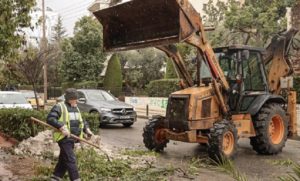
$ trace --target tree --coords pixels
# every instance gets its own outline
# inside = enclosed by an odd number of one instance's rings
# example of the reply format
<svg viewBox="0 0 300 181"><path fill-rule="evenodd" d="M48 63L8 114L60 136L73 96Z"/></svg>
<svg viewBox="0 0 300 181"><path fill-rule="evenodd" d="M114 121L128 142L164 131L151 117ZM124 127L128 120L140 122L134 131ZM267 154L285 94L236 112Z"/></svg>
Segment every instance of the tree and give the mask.
<svg viewBox="0 0 300 181"><path fill-rule="evenodd" d="M178 78L177 74L171 59L167 59L167 63L165 77L163 78L167 79Z"/></svg>
<svg viewBox="0 0 300 181"><path fill-rule="evenodd" d="M20 47L24 41L23 33L21 28L28 27L30 26L30 21L31 19L29 14L31 9L35 4L35 0L1 0L0 3L0 45L0 60L4 60L8 61L9 57L11 57L16 54L16 49Z"/></svg>
<svg viewBox="0 0 300 181"><path fill-rule="evenodd" d="M20 82L24 82L32 86L32 87L34 91L38 110L39 108L39 104L37 96L37 84L41 77L41 74L43 70L43 66L45 61L48 61L54 58L55 54L53 54L53 49L42 50L36 49L38 48L29 47L23 52L21 52L18 58L14 63L10 63L9 66L9 70L14 76L14 77L18 78Z"/></svg>
<svg viewBox="0 0 300 181"><path fill-rule="evenodd" d="M60 70L64 81L78 81L76 82L85 81L97 81L101 72L103 67L102 65L103 61L104 63L105 55L102 50L102 28L100 24L96 20L91 17L85 16L78 21L75 25L74 32L74 37L67 39L62 42L63 58Z"/></svg>
<svg viewBox="0 0 300 181"><path fill-rule="evenodd" d="M120 61L118 55L114 54L109 61L108 64L104 80L103 84L105 89L111 91L113 95L118 96L119 96L122 90L122 75Z"/></svg>
<svg viewBox="0 0 300 181"><path fill-rule="evenodd" d="M53 61L48 62L48 67L47 72L48 70L48 75L52 75L50 76L48 76L48 81L50 85L52 85L56 86L61 84L62 80L60 73L59 68L62 62L63 56L62 47L62 43L66 36L66 30L63 26L62 24L62 20L61 16L59 16L57 22L57 23L54 27L54 32L52 38L51 45L48 45L53 49L55 49L56 54L55 58L56 57Z"/></svg>
<svg viewBox="0 0 300 181"><path fill-rule="evenodd" d="M66 30L63 26L62 24L62 20L61 16L59 16L57 22L57 23L54 27L54 33L52 39L53 42L56 43L60 43L62 39L66 37Z"/></svg>
<svg viewBox="0 0 300 181"><path fill-rule="evenodd" d="M256 46L264 46L267 42L268 39L286 28L286 21L285 16L287 7L295 2L284 0L263 1L249 0L242 5L233 0L231 0L228 5L230 6L226 12L226 16L225 20L224 25L230 31L233 38L232 41L233 42L247 45L248 44Z"/></svg>
<svg viewBox="0 0 300 181"><path fill-rule="evenodd" d="M130 82L131 85L136 87L139 88L145 88L145 87L150 81L160 79L164 76L161 70L164 62L165 62L166 58L165 54L162 52L156 49L152 48L146 48L148 49L143 49L136 51L131 52L127 58L127 62L126 66L127 68L125 80L126 81Z"/></svg>

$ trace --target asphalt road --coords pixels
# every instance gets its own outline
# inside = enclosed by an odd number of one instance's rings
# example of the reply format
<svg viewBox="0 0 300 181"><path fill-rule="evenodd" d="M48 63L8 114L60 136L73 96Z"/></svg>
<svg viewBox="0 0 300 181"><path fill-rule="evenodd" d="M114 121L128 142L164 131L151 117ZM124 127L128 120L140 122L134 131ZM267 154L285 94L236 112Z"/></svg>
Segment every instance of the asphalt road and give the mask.
<svg viewBox="0 0 300 181"><path fill-rule="evenodd" d="M239 139L239 147L237 156L234 160L235 165L241 172L245 174L249 181L261 181L259 180L268 181L279 180L278 177L283 176L290 172L291 168L274 164L276 160L292 160L296 162L300 162L300 141L288 140L284 149L283 152L277 155L267 156L257 155L255 151L252 150L249 139ZM102 138L102 142L111 146L112 149L122 149L126 148L139 149L146 149L143 144L142 132L144 126L147 121L146 119L140 119L130 128L125 128L121 125L107 125L99 131ZM203 157L207 156L206 149L197 144L170 141L165 150L159 157L159 163L166 165L173 165L181 167L186 167L187 161L194 157ZM224 181L233 179L227 175L218 171L214 171L209 169L200 168L196 180L220 180ZM184 180L178 177L171 180Z"/></svg>

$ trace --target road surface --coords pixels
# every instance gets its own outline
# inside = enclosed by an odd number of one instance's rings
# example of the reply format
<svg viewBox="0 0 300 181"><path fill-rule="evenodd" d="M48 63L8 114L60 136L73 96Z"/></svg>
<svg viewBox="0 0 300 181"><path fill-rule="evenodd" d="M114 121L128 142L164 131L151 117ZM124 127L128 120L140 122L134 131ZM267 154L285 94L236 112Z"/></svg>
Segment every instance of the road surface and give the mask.
<svg viewBox="0 0 300 181"><path fill-rule="evenodd" d="M252 150L249 139L240 139L238 144L239 144L238 154L234 161L235 165L241 172L245 174L249 181L268 181L279 180L278 177L286 175L286 173L292 170L285 166L280 166L273 164L277 160L285 160L289 159L295 161L300 161L300 141L288 140L283 152L277 155L267 156L257 155L255 151ZM102 138L102 142L111 146L112 149L122 149L126 148L139 149L146 149L143 144L142 136L143 128L147 120L145 119L140 119L130 128L125 128L120 125L107 125L99 131ZM159 157L159 162L166 165L170 164L173 165L183 167L187 165L187 161L194 157L203 157L207 156L206 149L197 144L170 141L165 150ZM218 171L209 170L209 169L200 168L198 178L202 178L204 180L220 180L224 181L233 179L227 175ZM171 180L183 180L180 178L174 178Z"/></svg>

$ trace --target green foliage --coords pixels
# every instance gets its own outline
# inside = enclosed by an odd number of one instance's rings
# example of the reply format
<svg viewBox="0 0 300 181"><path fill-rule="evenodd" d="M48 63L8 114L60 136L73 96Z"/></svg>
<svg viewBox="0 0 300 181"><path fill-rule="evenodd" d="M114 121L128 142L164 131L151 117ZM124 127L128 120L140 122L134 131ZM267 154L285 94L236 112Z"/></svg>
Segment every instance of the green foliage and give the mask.
<svg viewBox="0 0 300 181"><path fill-rule="evenodd" d="M30 110L22 109L0 109L0 131L8 135L9 136L21 141L30 137L30 136L34 136L40 131L44 130L44 127L36 124L31 121L29 117L34 117L41 120L46 120L46 113L43 111Z"/></svg>
<svg viewBox="0 0 300 181"><path fill-rule="evenodd" d="M206 5L207 6L204 6L203 10L205 13L204 17L203 15L204 22L207 26L214 25L212 26L217 26L219 23L223 21L225 17L225 13L227 9L226 4L225 2L218 0L214 5L214 1L213 0L209 0Z"/></svg>
<svg viewBox="0 0 300 181"><path fill-rule="evenodd" d="M130 160L114 159L110 162L107 161L106 157L98 154L92 149L84 149L76 151L76 153L78 166L80 175L82 180L128 180L147 181L166 180L167 176L168 176L174 173L175 169L171 167L169 168L156 168L152 167L142 168L131 168L132 164ZM37 177L32 180L40 181L43 180L51 175L54 168L54 166L47 166L41 165L36 168ZM64 180L68 180L65 175Z"/></svg>
<svg viewBox="0 0 300 181"><path fill-rule="evenodd" d="M73 87L71 88L82 89L97 89L99 86L98 87L99 83L100 82L94 81L83 81L75 83L73 82L63 82L62 85L63 90L67 90L65 89L70 88Z"/></svg>
<svg viewBox="0 0 300 181"><path fill-rule="evenodd" d="M166 57L164 53L154 48L148 48L144 49L141 49L137 51L136 50L124 52L120 53L121 59L126 62L126 70L124 70L125 74L124 76L125 82L126 82L131 86L140 89L144 89L145 87L150 81L159 79L163 78L163 74L161 71L162 66L166 59Z"/></svg>
<svg viewBox="0 0 300 181"><path fill-rule="evenodd" d="M100 119L99 115L100 116L99 114L93 114L82 112L81 113L83 120L87 121L89 123L90 129L94 132L92 133L97 134L99 131Z"/></svg>
<svg viewBox="0 0 300 181"><path fill-rule="evenodd" d="M38 132L45 130L45 127L42 126L37 123L32 124L34 123L30 120L30 117L34 117L40 120L45 121L47 117L48 113L48 112L44 111L40 111L24 109L0 109L0 131L8 135L9 136L21 141L30 137L30 136L34 136L38 134ZM99 131L99 115L94 115L86 113L82 113L82 116L84 120L88 121L89 124L91 129L94 133L98 133Z"/></svg>
<svg viewBox="0 0 300 181"><path fill-rule="evenodd" d="M106 72L104 80L103 85L106 90L110 90L110 91L114 96L118 97L120 94L122 90L122 75L120 61L118 55L114 54L111 58L108 63Z"/></svg>
<svg viewBox="0 0 300 181"><path fill-rule="evenodd" d="M279 0L275 0L270 3L269 1L260 1L248 0L242 5L233 0L228 3L229 7L226 13L225 23L225 27L231 31L233 40L235 43L248 44L259 46L264 46L270 37L286 28L286 21L285 17L286 11L286 7L290 5L285 1Z"/></svg>
<svg viewBox="0 0 300 181"><path fill-rule="evenodd" d="M93 81L98 80L103 67L102 64L105 58L105 55L102 50L102 28L100 24L96 20L89 16L85 16L78 21L75 26L74 33L74 37L63 41L62 43L63 59L61 64L60 71L64 81L70 82Z"/></svg>
<svg viewBox="0 0 300 181"><path fill-rule="evenodd" d="M171 59L167 59L167 63L165 77L163 78L167 79L178 78L176 71Z"/></svg>
<svg viewBox="0 0 300 181"><path fill-rule="evenodd" d="M297 94L297 103L300 103L300 77L298 76L296 77L294 77L294 89L296 90Z"/></svg>
<svg viewBox="0 0 300 181"><path fill-rule="evenodd" d="M15 52L24 42L24 38L22 34L22 31L18 31L20 28L29 27L31 18L29 14L31 9L35 4L35 0L1 0L0 3L0 45L0 60L8 60L8 58L12 57Z"/></svg>
<svg viewBox="0 0 300 181"><path fill-rule="evenodd" d="M148 96L153 97L169 97L169 94L178 90L180 90L179 81L178 79L161 79L159 80L155 80L150 82L147 86L147 88Z"/></svg>
<svg viewBox="0 0 300 181"><path fill-rule="evenodd" d="M153 151L145 150L147 151L143 150L133 150L126 148L126 149L122 151L122 154L134 157L147 156L145 155L150 156L158 156L158 153Z"/></svg>
<svg viewBox="0 0 300 181"><path fill-rule="evenodd" d="M222 159L217 162L213 162L217 165L217 169L226 173L232 176L232 178L236 180L237 181L246 181L248 180L245 175L238 170L235 166L234 164L230 159L223 157Z"/></svg>
<svg viewBox="0 0 300 181"><path fill-rule="evenodd" d="M300 179L300 164L298 163L293 163L292 165L293 173L290 173L286 176L279 177L279 180L284 181L299 181Z"/></svg>
<svg viewBox="0 0 300 181"><path fill-rule="evenodd" d="M66 36L66 30L63 26L62 22L62 18L63 17L59 16L57 22L57 23L54 27L54 33L52 39L52 41L60 43L62 39Z"/></svg>

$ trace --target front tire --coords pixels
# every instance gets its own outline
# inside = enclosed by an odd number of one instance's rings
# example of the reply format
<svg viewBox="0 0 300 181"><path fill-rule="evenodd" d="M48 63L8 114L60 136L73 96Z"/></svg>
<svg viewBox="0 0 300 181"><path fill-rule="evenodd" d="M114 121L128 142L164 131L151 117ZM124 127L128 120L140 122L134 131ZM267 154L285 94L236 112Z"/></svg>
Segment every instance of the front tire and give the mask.
<svg viewBox="0 0 300 181"><path fill-rule="evenodd" d="M219 122L214 123L214 125L210 130L209 136L208 151L209 157L219 162L223 160L223 158L227 158L231 159L232 158L236 155L237 151L237 142L238 138L237 134L237 130L234 124L228 120L224 120Z"/></svg>
<svg viewBox="0 0 300 181"><path fill-rule="evenodd" d="M166 139L163 132L164 125L163 120L164 122L164 118L162 117L158 117L150 120L149 121L146 125L143 130L143 140L145 147L146 147L150 150L155 150L153 151L159 152L163 151L169 141L169 140Z"/></svg>
<svg viewBox="0 0 300 181"><path fill-rule="evenodd" d="M124 127L126 127L127 128L132 126L134 124L132 123L122 123Z"/></svg>
<svg viewBox="0 0 300 181"><path fill-rule="evenodd" d="M253 123L256 132L256 136L250 138L250 143L255 151L260 154L264 154L269 155L276 154L282 151L283 148L287 139L288 131L288 121L286 113L282 107L278 104L265 104L259 112L255 117Z"/></svg>

